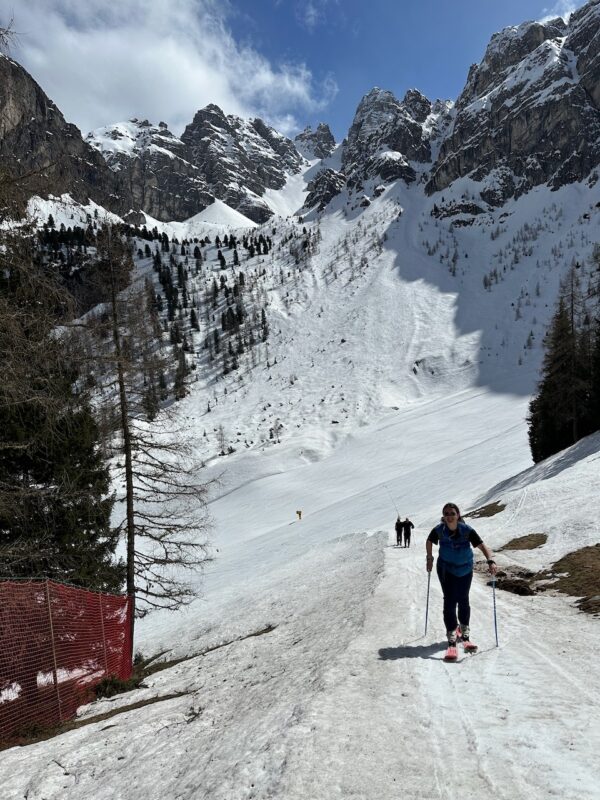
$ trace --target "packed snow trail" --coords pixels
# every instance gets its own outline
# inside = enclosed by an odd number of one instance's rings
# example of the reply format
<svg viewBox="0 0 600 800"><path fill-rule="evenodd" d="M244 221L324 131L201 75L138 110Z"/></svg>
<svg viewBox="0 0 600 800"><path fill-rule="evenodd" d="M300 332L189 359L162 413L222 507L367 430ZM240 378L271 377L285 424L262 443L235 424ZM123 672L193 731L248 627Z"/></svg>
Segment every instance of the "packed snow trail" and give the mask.
<svg viewBox="0 0 600 800"><path fill-rule="evenodd" d="M472 588L472 631L481 651L454 664L443 664L444 640L438 579L432 575L428 636L423 636L426 584L424 539L448 499L470 502L501 480L507 509L495 517L471 521L492 548L541 526L550 534L547 549L516 553L516 561L532 564L597 540L593 514L600 471L600 440L511 478L529 465L517 419L523 401L472 390L394 414L352 437L326 459L299 467L295 454L282 450L261 462L248 461L213 505L220 531L228 533L212 571L207 577L205 597L180 614L151 617L140 626L140 643L146 656L166 650L165 659L187 659L146 679L145 688L98 703L81 713L84 718L147 700L160 700L44 742L0 753L1 800L247 800L328 800L332 798L449 800L459 792L462 798L596 800L600 730L596 720L600 675L592 668L598 621L574 611L568 597L497 595L500 648L495 647L490 588L478 574ZM395 513L389 492L416 524L410 549L392 547ZM309 511L300 524L293 520L299 496ZM513 557L499 553L499 565Z"/></svg>
<svg viewBox="0 0 600 800"><path fill-rule="evenodd" d="M495 648L491 591L481 576L476 576L472 592L472 629L481 648L476 656L459 654L459 663L444 664L445 637L441 616L441 595L434 575L429 636L423 636L426 581L422 541L408 549L389 546L386 557L386 573L369 606L363 630L325 677L325 690L314 699L292 741L286 772L288 779L277 796L289 798L434 798L503 798L507 800L558 797L573 800L598 797L593 767L600 738L595 720L599 685L598 674L573 674L573 665L585 659L589 644L573 636L574 617L594 636L594 620L583 620L558 599L541 603L536 598L499 598L500 648Z"/></svg>

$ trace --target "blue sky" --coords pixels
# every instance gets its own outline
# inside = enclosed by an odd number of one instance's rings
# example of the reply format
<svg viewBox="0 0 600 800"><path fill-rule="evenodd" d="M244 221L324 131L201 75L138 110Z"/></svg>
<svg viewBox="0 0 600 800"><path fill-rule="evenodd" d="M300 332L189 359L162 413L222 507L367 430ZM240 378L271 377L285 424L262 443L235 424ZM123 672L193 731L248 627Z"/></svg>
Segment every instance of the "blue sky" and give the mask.
<svg viewBox="0 0 600 800"><path fill-rule="evenodd" d="M13 0L0 0L0 21L5 23L12 15L19 37L11 55L26 67L68 119L86 132L94 128L136 116L155 122L163 120L179 135L198 109L213 101L227 112L247 117L259 115L288 135L321 120L329 123L338 141L347 133L359 100L375 85L389 90L401 98L408 88L417 88L431 98L456 99L465 82L469 66L481 59L492 34L506 26L569 13L584 4L578 0L381 0L119 0L27 0L17 5Z"/></svg>

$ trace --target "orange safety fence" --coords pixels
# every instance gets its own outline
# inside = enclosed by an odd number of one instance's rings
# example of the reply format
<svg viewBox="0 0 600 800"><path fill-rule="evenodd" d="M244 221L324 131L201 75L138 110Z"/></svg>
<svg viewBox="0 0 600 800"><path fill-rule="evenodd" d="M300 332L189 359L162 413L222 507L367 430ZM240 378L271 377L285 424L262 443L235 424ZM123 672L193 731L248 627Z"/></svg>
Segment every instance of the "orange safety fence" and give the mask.
<svg viewBox="0 0 600 800"><path fill-rule="evenodd" d="M0 742L36 729L50 727L73 717L78 707L94 698L94 688L104 677L113 676L125 680L131 676L131 604L128 596L104 594L48 581L8 581L0 581Z"/></svg>

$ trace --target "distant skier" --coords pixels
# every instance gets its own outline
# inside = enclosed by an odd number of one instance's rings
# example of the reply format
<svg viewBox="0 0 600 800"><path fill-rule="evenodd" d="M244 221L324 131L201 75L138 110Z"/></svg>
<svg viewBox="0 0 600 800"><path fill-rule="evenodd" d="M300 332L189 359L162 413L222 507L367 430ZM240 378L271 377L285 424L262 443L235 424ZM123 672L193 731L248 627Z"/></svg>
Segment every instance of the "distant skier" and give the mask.
<svg viewBox="0 0 600 800"><path fill-rule="evenodd" d="M457 629L460 625L460 635L466 650L475 648L470 644L470 614L469 593L473 575L473 555L472 548L478 547L486 557L490 574L495 575L497 570L491 551L476 532L462 519L458 506L453 503L446 503L443 508L441 521L430 533L426 541L426 568L429 573L433 566L432 545L439 545L439 553L437 563L437 572L443 592L443 616L449 648L446 656L448 660L456 660Z"/></svg>
<svg viewBox="0 0 600 800"><path fill-rule="evenodd" d="M396 538L396 546L400 546L402 542L402 538L403 524L401 520L399 514L395 524Z"/></svg>
<svg viewBox="0 0 600 800"><path fill-rule="evenodd" d="M414 527L414 524L410 521L408 517L406 517L402 524L404 540L404 547L410 547L411 535L411 531Z"/></svg>

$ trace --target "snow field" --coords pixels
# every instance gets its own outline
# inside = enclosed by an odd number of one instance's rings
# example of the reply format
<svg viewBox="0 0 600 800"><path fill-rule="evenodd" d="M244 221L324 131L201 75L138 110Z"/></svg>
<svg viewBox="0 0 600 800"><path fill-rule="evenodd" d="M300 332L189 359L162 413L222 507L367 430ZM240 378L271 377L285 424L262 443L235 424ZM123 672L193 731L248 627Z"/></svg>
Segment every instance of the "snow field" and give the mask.
<svg viewBox="0 0 600 800"><path fill-rule="evenodd" d="M500 218L458 229L429 215L434 201L415 186L390 188L366 210L351 209L343 195L321 219L321 246L292 287L269 284L269 355L252 372L212 382L200 380L177 408L210 478L221 476L211 501L216 559L201 581L203 596L180 614L154 614L139 623L136 646L146 655L189 659L148 679L147 687L83 710L83 718L140 700L186 692L38 744L3 752L0 764L3 797L54 800L126 798L130 800L378 798L476 798L596 800L599 775L595 765L600 739L596 712L600 678L590 666L598 621L574 611L570 598L548 595L524 598L497 592L500 647L495 647L490 589L478 573L474 579L472 632L481 652L456 664L443 664L441 597L436 576L432 576L428 635L423 636L426 584L423 541L449 499L465 510L499 499L508 506L500 515L471 521L492 548L530 532L547 532L549 542L538 550L499 554L498 561L540 569L570 551L595 542L599 441L596 436L532 469L524 423L540 357L541 331L552 311L560 274L573 257L587 259L600 222L598 213L581 224L591 200L579 186L552 193L540 188L508 205L497 238L490 238ZM223 459L216 456L214 430L220 425L253 443ZM416 523L410 550L392 548L393 523L398 512ZM549 226L524 257L519 233L525 221L540 217ZM487 292L481 280L498 261L503 278ZM278 417L284 424L279 444L268 439L268 429ZM355 235L354 275L343 239ZM450 273L445 248L459 252L455 276ZM534 348L523 349L531 328L537 334ZM512 269L507 265L518 246L521 260ZM455 200L470 186L457 181ZM434 257L426 248L440 239ZM217 396L210 415L204 409Z"/></svg>

